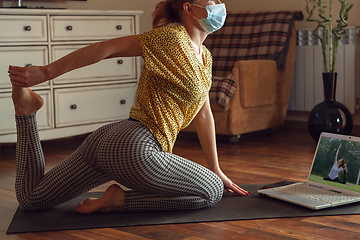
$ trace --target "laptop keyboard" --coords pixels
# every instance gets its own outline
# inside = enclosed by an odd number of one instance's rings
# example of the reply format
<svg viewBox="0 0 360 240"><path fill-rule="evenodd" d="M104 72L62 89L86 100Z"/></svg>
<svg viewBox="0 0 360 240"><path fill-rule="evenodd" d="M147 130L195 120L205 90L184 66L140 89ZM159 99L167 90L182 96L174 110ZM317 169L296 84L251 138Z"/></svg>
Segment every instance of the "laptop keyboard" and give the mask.
<svg viewBox="0 0 360 240"><path fill-rule="evenodd" d="M338 203L351 200L357 199L359 197L338 195L338 194L327 191L321 191L321 190L314 187L310 187L305 184L298 184L294 185L290 185L274 188L280 191L300 196L327 203L332 204Z"/></svg>

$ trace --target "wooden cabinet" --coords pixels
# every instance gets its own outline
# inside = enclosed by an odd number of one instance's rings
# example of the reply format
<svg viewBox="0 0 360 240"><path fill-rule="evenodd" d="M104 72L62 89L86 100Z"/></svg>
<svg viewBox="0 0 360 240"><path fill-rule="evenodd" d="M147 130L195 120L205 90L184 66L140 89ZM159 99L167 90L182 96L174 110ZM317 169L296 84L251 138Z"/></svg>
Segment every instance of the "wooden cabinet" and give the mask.
<svg viewBox="0 0 360 240"><path fill-rule="evenodd" d="M29 15L21 16L23 15L0 15L0 42L26 42L43 41L47 41L47 20L46 15L35 16ZM0 14L4 13L11 12L11 10L6 10L0 9L1 13Z"/></svg>
<svg viewBox="0 0 360 240"><path fill-rule="evenodd" d="M95 88L91 87L68 88L56 89L54 93L56 109L55 115L56 117L56 127L73 126L96 122L103 122L114 121L120 119L128 118L129 110L129 106L133 106L134 102L133 84L124 84L120 85L108 85Z"/></svg>
<svg viewBox="0 0 360 240"><path fill-rule="evenodd" d="M45 65L58 59L75 50L103 40L140 33L139 28L139 16L143 13L139 11L108 11L74 10L20 9L0 9L0 143L16 141L16 133L14 113L11 97L11 85L9 81L7 70L9 65L19 66L34 65ZM135 100L136 87L140 72L140 59L136 57L108 59L93 65L72 71L48 82L32 87L44 100L44 107L40 109L37 115L40 136L42 140L65 137L87 133L92 131L104 124L128 118L128 113Z"/></svg>
<svg viewBox="0 0 360 240"><path fill-rule="evenodd" d="M124 17L90 16L79 16L75 17L69 16L53 16L49 19L52 27L51 36L52 41L67 40L100 40L106 38L112 38L122 36L126 36L134 34L134 19L131 17Z"/></svg>

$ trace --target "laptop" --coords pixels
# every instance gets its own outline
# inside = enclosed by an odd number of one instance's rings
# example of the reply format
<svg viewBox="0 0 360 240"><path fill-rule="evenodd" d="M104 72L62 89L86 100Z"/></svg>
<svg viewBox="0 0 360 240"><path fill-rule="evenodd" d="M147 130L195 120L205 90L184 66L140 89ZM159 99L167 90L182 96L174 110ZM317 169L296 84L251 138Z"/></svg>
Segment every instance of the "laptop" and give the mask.
<svg viewBox="0 0 360 240"><path fill-rule="evenodd" d="M315 210L327 208L356 202L360 202L360 137L348 136L323 132L320 136L309 173L307 181L294 183L288 185L258 190L258 194L267 196L292 203Z"/></svg>

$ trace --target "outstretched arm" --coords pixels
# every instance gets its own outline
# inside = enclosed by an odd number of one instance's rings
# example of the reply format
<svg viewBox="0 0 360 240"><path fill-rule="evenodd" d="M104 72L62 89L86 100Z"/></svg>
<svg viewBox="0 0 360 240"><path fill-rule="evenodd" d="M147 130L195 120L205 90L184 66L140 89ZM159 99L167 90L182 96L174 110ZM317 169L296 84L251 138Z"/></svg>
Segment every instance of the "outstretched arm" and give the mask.
<svg viewBox="0 0 360 240"><path fill-rule="evenodd" d="M334 162L335 164L338 160L337 161L339 151L342 145L340 144L336 153L335 160L334 158Z"/></svg>
<svg viewBox="0 0 360 240"><path fill-rule="evenodd" d="M104 59L116 57L126 57L141 56L142 54L141 48L136 35L131 35L133 36L122 37L96 43L73 52L50 64L45 66L35 66L23 67L9 66L9 74L12 84L19 87L30 87L35 85L57 77L69 71L96 63Z"/></svg>
<svg viewBox="0 0 360 240"><path fill-rule="evenodd" d="M242 195L249 195L249 192L239 187L228 178L221 170L219 165L216 145L215 126L213 117L210 106L210 102L209 97L195 118L194 121L196 128L197 133L208 164L209 169L216 173L220 177L224 184L225 189L230 192L232 191Z"/></svg>

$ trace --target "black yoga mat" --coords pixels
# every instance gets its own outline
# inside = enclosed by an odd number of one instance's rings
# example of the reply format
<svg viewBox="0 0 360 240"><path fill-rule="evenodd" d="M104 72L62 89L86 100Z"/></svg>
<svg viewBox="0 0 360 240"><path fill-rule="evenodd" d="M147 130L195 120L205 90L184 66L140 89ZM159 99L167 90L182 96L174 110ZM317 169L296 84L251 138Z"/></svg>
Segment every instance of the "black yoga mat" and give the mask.
<svg viewBox="0 0 360 240"><path fill-rule="evenodd" d="M188 211L154 212L111 213L98 213L89 215L76 213L74 210L77 204L90 197L100 197L103 193L99 192L87 193L79 197L57 207L52 209L39 211L29 211L25 210L21 207L18 208L7 231L8 234L17 233L83 229L121 227L151 225L183 223L208 222L221 221L241 220L294 217L323 216L355 214L360 214L360 203L358 203L321 210L313 210L257 194L257 190L265 184L258 184L256 185L242 185L243 188L253 193L249 196L241 196L229 193L225 193L221 201L214 206L210 208Z"/></svg>

